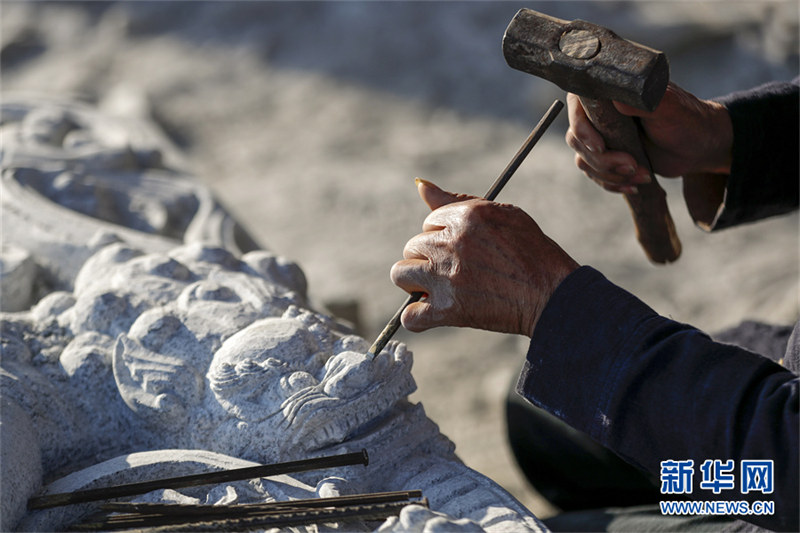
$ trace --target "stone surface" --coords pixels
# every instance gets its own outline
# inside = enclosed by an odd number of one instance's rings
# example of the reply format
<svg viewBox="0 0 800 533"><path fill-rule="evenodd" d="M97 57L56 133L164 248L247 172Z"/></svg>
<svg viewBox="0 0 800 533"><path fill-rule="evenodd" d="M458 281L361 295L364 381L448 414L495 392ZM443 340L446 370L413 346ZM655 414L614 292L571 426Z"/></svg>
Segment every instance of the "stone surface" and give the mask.
<svg viewBox="0 0 800 533"><path fill-rule="evenodd" d="M412 353L396 340L373 360L366 340L309 302L304 273L295 263L266 250L243 251L232 240L209 238L209 231L162 236L164 225L139 224L148 214L169 212L194 224L197 210L160 193L172 183L195 199L203 189L183 175L172 175L165 181L143 179L153 168L131 167L125 151L94 149L63 155L65 140L76 131L77 117L95 116L91 110L50 102L41 106L14 103L11 110L24 109L25 119L4 125L25 141L8 153L4 184L35 202L36 212L28 212L33 203L17 202L15 246L29 245L28 252L58 283L38 285L46 295L24 312L2 313L2 396L12 406L2 434L4 459L23 468L12 477L21 487L3 503L13 523L24 511L24 502L44 479L47 493L169 475L198 462L179 449L205 450L217 454L206 462L211 465L240 460L268 463L367 449L371 458L369 467L347 467L294 475L295 484L326 487L325 494L422 489L432 511L412 510L382 526L387 530L453 527L466 530L540 530L539 521L505 490L458 460L452 443L425 414L423 407L407 400L417 387L411 373ZM30 530L62 529L94 509L88 504L27 515L21 527ZM236 494L213 489L214 498L191 492L149 494L149 502L191 497L205 502L238 500ZM52 268L67 251L83 262L78 270ZM90 232L53 224L63 216L94 229L93 237L84 242ZM247 497L261 499L289 497L277 489L266 488ZM82 178L60 186L65 171L58 166L78 170ZM102 147L113 135L108 131L96 134ZM108 207L121 202L131 210L119 213ZM3 494L13 489L3 478Z"/></svg>
<svg viewBox="0 0 800 533"><path fill-rule="evenodd" d="M4 358L3 395L20 403L34 420L46 479L121 452L175 448L203 449L262 463L282 462L323 454L367 449L372 459L369 468L345 467L326 474L344 476L351 491L364 492L421 488L435 510L457 520L468 520L488 530L513 524L515 528L536 529L539 523L513 498L493 482L463 465L454 454L452 444L425 415L422 406L406 400L416 387L411 373L412 355L402 343L392 342L374 361L367 352L369 344L330 317L307 308L302 287L281 284L278 280L303 280L295 264L278 261L270 252L252 251L238 259L224 249L196 244L179 246L166 253L145 254L117 241L98 250L78 273L71 296L55 292L27 313L6 314L4 333L9 356ZM323 473L296 476L312 485ZM40 339L50 331L47 346Z"/></svg>
<svg viewBox="0 0 800 533"><path fill-rule="evenodd" d="M2 489L0 493L0 531L11 531L25 513L27 499L40 489L42 482L42 468L38 437L29 414L14 401L4 396L0 401L0 480L2 480Z"/></svg>
<svg viewBox="0 0 800 533"><path fill-rule="evenodd" d="M128 454L108 460L75 472L50 484L42 494L56 494L145 481L159 478L183 476L203 472L250 467L258 464L212 452L197 450L169 449ZM176 490L162 489L131 499L139 502L189 503L214 505L252 503L275 500L310 498L315 496L315 489L287 476L274 476L268 479L235 482L213 487L205 486ZM76 505L51 508L30 513L19 525L19 531L52 531L62 529L64 524L76 523L96 510L95 504L87 503Z"/></svg>
<svg viewBox="0 0 800 533"><path fill-rule="evenodd" d="M30 307L37 270L36 264L29 253L23 249L3 242L0 254L0 311L20 311Z"/></svg>
<svg viewBox="0 0 800 533"><path fill-rule="evenodd" d="M3 170L0 186L0 210L5 245L24 249L42 270L39 282L51 288L69 288L83 262L112 233L147 250L166 250L182 242L203 242L222 246L236 253L256 249L255 243L217 203L207 188L192 180L181 157L163 135L145 121L108 116L87 105L50 98L33 98L4 95L0 131L3 136L2 158Z"/></svg>

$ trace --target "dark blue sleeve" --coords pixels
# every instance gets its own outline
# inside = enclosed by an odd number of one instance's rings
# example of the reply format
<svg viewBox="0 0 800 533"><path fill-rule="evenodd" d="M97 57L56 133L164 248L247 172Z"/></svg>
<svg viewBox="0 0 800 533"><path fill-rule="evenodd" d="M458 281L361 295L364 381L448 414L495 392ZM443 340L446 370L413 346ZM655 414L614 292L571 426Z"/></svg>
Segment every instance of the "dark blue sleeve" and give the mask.
<svg viewBox="0 0 800 533"><path fill-rule="evenodd" d="M800 146L800 77L790 82L773 82L745 91L735 93L716 99L727 107L732 121L734 138L732 167L725 195L724 207L713 224L713 231L789 212L797 208L800 201L800 160L798 153Z"/></svg>
<svg viewBox="0 0 800 533"><path fill-rule="evenodd" d="M634 465L658 476L661 461L693 459L697 468L706 459L736 460L737 468L741 459L773 459L775 466L775 492L767 496L759 493L754 499L775 501L775 516L741 517L766 528L798 531L798 430L798 377L779 364L737 347L715 342L696 328L661 317L643 302L612 283L591 267L581 267L563 281L548 303L536 327L517 389L524 397L586 433ZM722 499L744 500L751 496L728 490L715 497L711 491L694 490L692 497L703 500ZM694 477L696 488L700 480L699 474Z"/></svg>

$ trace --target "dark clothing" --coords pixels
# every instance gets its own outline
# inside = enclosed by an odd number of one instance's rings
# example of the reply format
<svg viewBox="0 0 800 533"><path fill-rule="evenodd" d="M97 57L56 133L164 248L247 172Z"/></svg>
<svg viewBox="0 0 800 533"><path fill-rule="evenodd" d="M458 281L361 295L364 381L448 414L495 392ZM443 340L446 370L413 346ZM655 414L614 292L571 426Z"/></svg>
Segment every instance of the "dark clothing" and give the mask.
<svg viewBox="0 0 800 533"><path fill-rule="evenodd" d="M784 214L796 209L800 200L800 176L798 170L798 148L800 144L800 98L798 94L799 77L791 82L773 82L748 91L738 92L716 100L726 106L731 116L734 132L733 160L730 179L727 187L724 210L715 222L714 230L763 219L770 216Z"/></svg>
<svg viewBox="0 0 800 533"><path fill-rule="evenodd" d="M774 475L775 491L771 494L750 493L744 496L738 490L724 491L718 496L699 488L701 477L697 471L691 496L699 499L774 500L776 515L752 518L752 522L771 529L798 530L798 423L798 376L766 358L732 345L717 343L698 330L663 317L589 267L582 267L561 284L538 323L520 380L520 392L530 400L606 446L628 462L658 477L662 460L693 460L696 469L707 459L734 459L737 470L741 459L771 459L775 461Z"/></svg>
<svg viewBox="0 0 800 533"><path fill-rule="evenodd" d="M767 529L800 531L798 416L800 334L796 329L783 366L737 346L717 342L693 327L662 317L634 296L613 284L591 267L582 267L565 279L552 296L537 325L518 384L519 393L657 479L664 461L694 460L693 488L688 497L701 500L774 501L775 515L739 517ZM734 159L723 208L713 229L719 229L798 208L798 80L791 83L776 83L721 99L729 109L734 127ZM740 492L740 460L769 459L774 461L774 492ZM706 459L735 460L737 489L714 492L700 489L700 466ZM663 500L681 499L665 494Z"/></svg>

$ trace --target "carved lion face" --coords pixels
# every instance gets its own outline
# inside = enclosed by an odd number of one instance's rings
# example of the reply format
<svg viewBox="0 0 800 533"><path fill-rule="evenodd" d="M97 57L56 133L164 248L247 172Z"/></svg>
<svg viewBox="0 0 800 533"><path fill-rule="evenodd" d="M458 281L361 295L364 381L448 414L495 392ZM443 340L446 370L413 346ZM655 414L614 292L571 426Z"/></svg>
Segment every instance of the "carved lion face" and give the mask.
<svg viewBox="0 0 800 533"><path fill-rule="evenodd" d="M362 436L370 425L377 424L393 407L414 391L416 387L410 372L412 357L402 344L394 343L374 360L367 352L368 343L358 336L334 334L325 325L325 317L292 306L281 318L268 318L257 321L227 340L215 354L206 378L215 398L228 414L227 434L238 434L239 440L246 442L253 435L261 447L259 459L266 460L300 456Z"/></svg>

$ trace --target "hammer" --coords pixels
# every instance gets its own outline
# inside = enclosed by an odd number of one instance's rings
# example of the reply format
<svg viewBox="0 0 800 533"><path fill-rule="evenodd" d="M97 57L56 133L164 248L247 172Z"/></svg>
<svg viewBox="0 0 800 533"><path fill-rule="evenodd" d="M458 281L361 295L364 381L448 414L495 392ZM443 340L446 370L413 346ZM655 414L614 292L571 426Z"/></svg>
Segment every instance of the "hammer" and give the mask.
<svg viewBox="0 0 800 533"><path fill-rule="evenodd" d="M666 194L656 181L641 140L637 121L616 111L612 99L647 111L654 111L663 96L669 80L669 66L666 56L661 52L622 38L610 30L581 20L567 21L548 16L529 9L521 9L510 22L503 39L503 54L509 66L551 81L564 90L578 95L589 119L603 137L608 148L631 153L639 164L650 170L651 183L637 185L638 193L624 195L633 216L638 241L651 261L660 264L675 261L680 255L681 245L666 203Z"/></svg>

